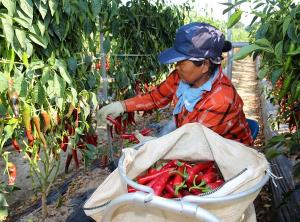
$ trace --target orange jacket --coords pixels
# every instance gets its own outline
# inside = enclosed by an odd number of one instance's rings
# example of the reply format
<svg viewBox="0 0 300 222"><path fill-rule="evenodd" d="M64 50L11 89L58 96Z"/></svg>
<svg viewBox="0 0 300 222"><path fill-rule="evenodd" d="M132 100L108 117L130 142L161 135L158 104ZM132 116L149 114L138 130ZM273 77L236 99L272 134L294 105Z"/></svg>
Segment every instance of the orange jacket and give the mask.
<svg viewBox="0 0 300 222"><path fill-rule="evenodd" d="M187 111L183 105L182 112L175 116L176 124L179 127L187 123L198 122L211 129L220 135L226 138L238 141L247 145L253 145L253 140L251 134L243 109L243 102L231 82L222 71L220 66L220 70L213 83L211 91L203 93L201 100L196 104L192 112ZM135 111L148 111L148 110L161 108L172 102L174 107L179 99L176 96L176 92L180 79L180 77L175 69L161 84L149 93L141 95L125 100L125 105L128 112Z"/></svg>

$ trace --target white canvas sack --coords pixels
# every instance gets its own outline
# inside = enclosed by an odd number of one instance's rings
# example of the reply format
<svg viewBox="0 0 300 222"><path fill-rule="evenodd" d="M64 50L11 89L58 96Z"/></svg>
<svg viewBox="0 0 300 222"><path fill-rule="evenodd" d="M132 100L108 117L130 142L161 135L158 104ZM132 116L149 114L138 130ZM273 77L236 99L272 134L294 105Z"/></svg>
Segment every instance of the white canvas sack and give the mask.
<svg viewBox="0 0 300 222"><path fill-rule="evenodd" d="M129 178L135 178L146 170L159 160L163 159L167 160L176 159L180 159L189 161L206 160L214 160L218 166L226 182L222 188L211 194L205 197L220 197L248 190L257 184L265 175L268 165L267 161L263 154L253 149L235 141L224 138L199 123L189 123L162 137L149 141L137 150L130 148L123 149L123 153L125 157L123 164ZM84 206L85 213L97 221L101 221L104 209L109 206L110 201L123 194L127 193L127 184L120 179L118 169L112 172L87 201ZM150 209L150 208L127 204L119 208L114 214L112 220L114 222L146 222L150 221L159 222L169 222L196 221L196 219L188 219L181 215L172 213L159 209ZM215 204L207 206L200 206L225 221L231 222L243 220L256 221L255 212L253 206L253 202L259 191L240 200L230 203L225 203L219 202Z"/></svg>

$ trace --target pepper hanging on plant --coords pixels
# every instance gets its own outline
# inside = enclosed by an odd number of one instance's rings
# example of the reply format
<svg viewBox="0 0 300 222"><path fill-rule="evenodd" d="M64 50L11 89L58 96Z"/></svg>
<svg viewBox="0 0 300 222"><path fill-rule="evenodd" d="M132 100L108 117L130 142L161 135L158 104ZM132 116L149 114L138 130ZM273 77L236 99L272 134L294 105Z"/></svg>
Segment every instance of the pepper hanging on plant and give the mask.
<svg viewBox="0 0 300 222"><path fill-rule="evenodd" d="M43 119L43 124L44 122L43 127L43 132L47 132L47 129L48 131L51 127L51 120L49 115L42 107L41 114L41 115Z"/></svg>
<svg viewBox="0 0 300 222"><path fill-rule="evenodd" d="M31 146L32 146L34 142L34 138L32 134L31 121L31 107L25 102L23 106L22 116L23 118L23 123L25 128L25 132L28 139L28 145Z"/></svg>
<svg viewBox="0 0 300 222"><path fill-rule="evenodd" d="M18 118L19 116L19 104L18 95L17 91L13 88L13 81L11 78L9 81L9 85L7 93L10 103L11 106L15 117Z"/></svg>
<svg viewBox="0 0 300 222"><path fill-rule="evenodd" d="M42 142L44 147L47 148L47 143L45 138L42 132L41 131L40 124L40 120L39 116L35 113L34 113L33 117L32 117L34 125L37 131L39 137Z"/></svg>
<svg viewBox="0 0 300 222"><path fill-rule="evenodd" d="M17 170L15 164L11 162L9 162L7 163L8 173L8 185L12 186L13 185L14 185L16 178L17 174Z"/></svg>

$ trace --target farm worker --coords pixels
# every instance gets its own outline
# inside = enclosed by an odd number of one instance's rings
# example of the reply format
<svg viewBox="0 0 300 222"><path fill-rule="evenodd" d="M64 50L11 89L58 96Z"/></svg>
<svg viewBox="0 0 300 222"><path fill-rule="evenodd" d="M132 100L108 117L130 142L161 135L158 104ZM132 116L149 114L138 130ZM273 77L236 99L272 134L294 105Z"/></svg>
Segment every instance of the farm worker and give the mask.
<svg viewBox="0 0 300 222"><path fill-rule="evenodd" d="M222 71L221 61L223 60L222 52L228 52L232 46L229 41L225 41L223 33L211 24L195 22L180 27L177 31L173 47L167 49L159 54L158 59L161 64L168 64L175 63L175 69L168 76L164 82L148 93L124 100L111 103L101 108L98 113L100 120L105 121L107 116L117 117L125 112L140 111L146 111L161 108L170 103L174 106L173 113L177 128L187 123L198 122L209 128L225 138L231 139L248 145L252 145L253 141L250 130L243 111L243 102L230 80L226 76Z"/></svg>

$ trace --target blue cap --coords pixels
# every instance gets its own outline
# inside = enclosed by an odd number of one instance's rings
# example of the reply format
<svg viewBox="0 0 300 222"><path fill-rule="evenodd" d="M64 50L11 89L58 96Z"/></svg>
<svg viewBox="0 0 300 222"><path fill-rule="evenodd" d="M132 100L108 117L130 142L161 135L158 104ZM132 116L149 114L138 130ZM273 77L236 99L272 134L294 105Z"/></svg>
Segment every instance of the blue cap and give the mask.
<svg viewBox="0 0 300 222"><path fill-rule="evenodd" d="M191 58L207 58L216 59L222 55L222 51L224 44L225 38L222 32L215 27L205 23L194 22L186 25L181 26L176 33L175 41L173 47L166 50L160 53L158 57L160 64L166 64L173 63L184 60L187 60Z"/></svg>

